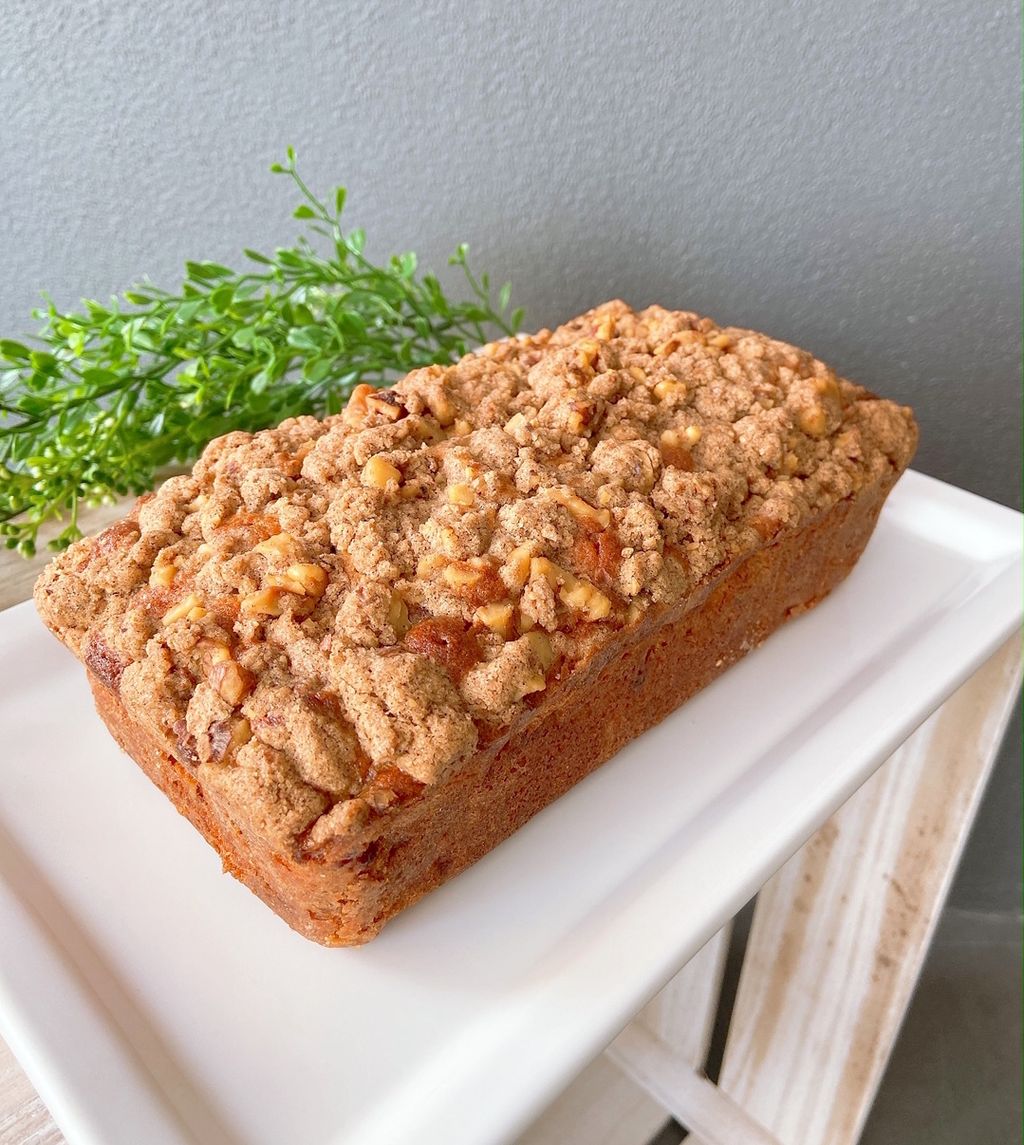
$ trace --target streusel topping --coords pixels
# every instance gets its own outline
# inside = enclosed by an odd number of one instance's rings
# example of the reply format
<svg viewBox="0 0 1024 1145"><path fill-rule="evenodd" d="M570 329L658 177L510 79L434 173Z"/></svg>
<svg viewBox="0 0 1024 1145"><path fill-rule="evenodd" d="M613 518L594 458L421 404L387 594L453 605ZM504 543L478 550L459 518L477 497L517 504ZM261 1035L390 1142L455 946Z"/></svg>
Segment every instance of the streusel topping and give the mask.
<svg viewBox="0 0 1024 1145"><path fill-rule="evenodd" d="M874 397L801 350L750 331L721 327L696 315L610 302L556 330L493 344L453 365L416 370L386 392L358 386L344 413L323 421L300 417L258 434L232 433L210 443L190 476L175 477L139 501L130 518L66 551L40 577L35 597L43 618L179 759L234 801L268 838L314 848L443 778L604 647L655 611L677 610L732 564L908 462L917 437L910 411Z"/></svg>

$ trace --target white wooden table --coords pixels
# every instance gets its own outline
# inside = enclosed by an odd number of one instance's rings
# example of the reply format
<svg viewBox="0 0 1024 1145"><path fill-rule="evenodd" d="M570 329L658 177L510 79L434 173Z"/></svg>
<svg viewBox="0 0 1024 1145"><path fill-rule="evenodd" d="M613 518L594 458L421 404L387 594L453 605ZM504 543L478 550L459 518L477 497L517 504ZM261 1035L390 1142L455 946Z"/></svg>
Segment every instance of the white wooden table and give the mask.
<svg viewBox="0 0 1024 1145"><path fill-rule="evenodd" d="M1015 635L929 719L766 885L759 894L730 1025L721 1075L715 1085L702 1074L718 1004L731 927L722 929L521 1138L521 1145L641 1145L672 1114L704 1145L844 1145L858 1140L904 1015L1020 684L1021 643ZM0 1043L0 1144L53 1145L64 1140L7 1047ZM29 564L5 552L0 557L0 609L25 599L44 556ZM96 529L120 513L112 506L92 513L87 526Z"/></svg>

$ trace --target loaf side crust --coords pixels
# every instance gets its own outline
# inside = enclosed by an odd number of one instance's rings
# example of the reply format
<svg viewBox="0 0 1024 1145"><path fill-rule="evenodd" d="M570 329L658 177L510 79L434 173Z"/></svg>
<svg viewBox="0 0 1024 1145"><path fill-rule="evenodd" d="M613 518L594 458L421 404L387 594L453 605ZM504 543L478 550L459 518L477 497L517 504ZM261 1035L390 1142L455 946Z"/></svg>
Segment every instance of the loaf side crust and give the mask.
<svg viewBox="0 0 1024 1145"><path fill-rule="evenodd" d="M243 882L294 929L310 939L329 946L360 945L377 935L387 920L482 857L639 734L659 722L792 617L816 605L848 574L866 545L896 474L892 473L832 508L816 521L754 552L722 575L701 602L683 610L667 610L610 657L598 657L547 702L441 784L435 785L385 819L374 820L315 853L273 846L216 788L204 789L194 770L178 760L149 728L129 714L116 689L89 672L97 709L115 739L220 854L225 870Z"/></svg>

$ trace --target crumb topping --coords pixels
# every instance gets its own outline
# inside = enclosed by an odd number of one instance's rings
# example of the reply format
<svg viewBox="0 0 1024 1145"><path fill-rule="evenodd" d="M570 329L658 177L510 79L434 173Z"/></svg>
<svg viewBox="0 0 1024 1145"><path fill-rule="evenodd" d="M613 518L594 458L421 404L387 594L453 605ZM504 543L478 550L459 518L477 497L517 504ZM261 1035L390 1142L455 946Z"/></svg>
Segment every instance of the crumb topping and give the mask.
<svg viewBox="0 0 1024 1145"><path fill-rule="evenodd" d="M174 755L241 809L255 828L277 843L312 850L439 781L572 677L573 671L656 612L684 605L731 565L909 462L917 437L911 413L842 379L806 352L751 331L722 327L695 314L610 302L555 330L490 344L454 365L418 369L386 391L359 385L342 414L320 421L304 416L257 434L234 432L210 443L190 475L171 478L137 503L129 518L71 547L43 572L34 594L44 620Z"/></svg>

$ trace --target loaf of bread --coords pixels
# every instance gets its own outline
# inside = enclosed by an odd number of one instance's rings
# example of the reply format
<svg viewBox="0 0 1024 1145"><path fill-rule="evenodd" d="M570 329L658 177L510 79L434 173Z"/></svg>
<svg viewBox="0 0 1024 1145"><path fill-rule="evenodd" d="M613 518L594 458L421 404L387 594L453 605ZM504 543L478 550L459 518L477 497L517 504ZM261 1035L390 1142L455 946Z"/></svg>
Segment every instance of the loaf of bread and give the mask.
<svg viewBox="0 0 1024 1145"><path fill-rule="evenodd" d="M298 932L327 945L359 944L374 936L390 917L479 858L626 743L665 716L792 616L820 601L853 566L917 440L912 413L842 379L799 348L690 314L611 302L555 330L491 344L456 364L418 369L386 391L359 385L342 413L324 421L300 417L258 434L235 432L211 442L189 476L172 477L117 524L61 554L40 577L34 597L45 623L85 664L100 713L116 739L218 851L225 865Z"/></svg>

